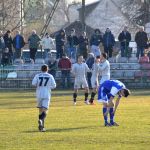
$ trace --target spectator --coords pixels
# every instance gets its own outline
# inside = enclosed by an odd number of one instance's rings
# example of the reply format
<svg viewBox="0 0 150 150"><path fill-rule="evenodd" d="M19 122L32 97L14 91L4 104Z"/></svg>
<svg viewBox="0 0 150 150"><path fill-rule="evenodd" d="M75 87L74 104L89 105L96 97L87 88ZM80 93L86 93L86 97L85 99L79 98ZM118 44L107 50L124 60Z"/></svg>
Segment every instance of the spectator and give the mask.
<svg viewBox="0 0 150 150"><path fill-rule="evenodd" d="M12 64L11 63L11 56L9 52L9 49L7 48L6 47L2 55L2 65L4 66Z"/></svg>
<svg viewBox="0 0 150 150"><path fill-rule="evenodd" d="M95 31L93 35L91 37L90 41L91 51L94 55L95 56L100 56L101 54L100 48L100 44L102 41L102 37L101 33L99 29L95 29Z"/></svg>
<svg viewBox="0 0 150 150"><path fill-rule="evenodd" d="M142 56L144 56L144 50L147 46L148 39L147 34L148 33L144 32L144 28L142 26L139 31L136 33L135 37L135 41L137 44L137 52L136 57L139 59L140 54Z"/></svg>
<svg viewBox="0 0 150 150"><path fill-rule="evenodd" d="M63 30L60 30L58 34L57 34L55 38L56 44L56 53L57 51L56 55L56 59L62 58L62 54L64 53L64 48L66 41L66 37L65 30L61 29Z"/></svg>
<svg viewBox="0 0 150 150"><path fill-rule="evenodd" d="M89 53L88 57L86 61L87 66L88 64L89 69L92 69L92 67L94 63L95 57L94 59L94 54L93 53ZM91 80L92 72L87 72L87 81L90 89L91 87L92 89Z"/></svg>
<svg viewBox="0 0 150 150"><path fill-rule="evenodd" d="M19 31L16 31L16 35L13 39L13 46L15 50L15 58L20 59L22 56L22 48L24 47L25 43L23 36L21 35Z"/></svg>
<svg viewBox="0 0 150 150"><path fill-rule="evenodd" d="M83 55L83 57L86 61L87 58L88 52L88 46L89 40L87 36L86 37L86 32L82 32L82 34L79 38L79 55Z"/></svg>
<svg viewBox="0 0 150 150"><path fill-rule="evenodd" d="M129 48L129 43L131 40L131 35L127 30L127 26L125 26L122 32L119 34L118 39L120 41L121 49L121 57L130 57Z"/></svg>
<svg viewBox="0 0 150 150"><path fill-rule="evenodd" d="M104 35L103 36L103 40L104 52L107 53L108 56L111 57L112 57L113 47L115 43L115 39L113 34L112 34L110 29L108 28L107 28Z"/></svg>
<svg viewBox="0 0 150 150"><path fill-rule="evenodd" d="M33 30L31 35L29 36L28 40L30 52L30 58L34 60L35 62L35 58L37 51L38 47L39 49L40 40L41 40L39 36L37 35L35 30Z"/></svg>
<svg viewBox="0 0 150 150"><path fill-rule="evenodd" d="M49 69L48 73L52 75L54 78L55 80L56 76L57 64L56 58L51 56L50 55L48 62L47 62Z"/></svg>
<svg viewBox="0 0 150 150"><path fill-rule="evenodd" d="M1 63L2 55L3 51L5 48L5 44L3 36L3 32L1 30L0 32L0 65Z"/></svg>
<svg viewBox="0 0 150 150"><path fill-rule="evenodd" d="M149 49L145 49L144 54L145 55L139 58L139 63L142 63L140 64L145 63L149 63L148 50Z"/></svg>
<svg viewBox="0 0 150 150"><path fill-rule="evenodd" d="M6 47L9 49L9 53L11 57L11 62L13 59L13 52L12 47L13 41L11 36L11 32L9 29L5 34L4 36L5 46Z"/></svg>
<svg viewBox="0 0 150 150"><path fill-rule="evenodd" d="M75 29L71 29L71 33L68 37L67 39L69 47L68 49L68 53L69 57L75 60L76 60L77 51L77 47L79 43L78 41L78 37L76 36Z"/></svg>
<svg viewBox="0 0 150 150"><path fill-rule="evenodd" d="M43 38L42 37L41 43L42 47L44 50L44 58L46 58L48 54L49 51L50 53L50 50L54 48L54 42L52 38L50 37L48 33L47 32Z"/></svg>
<svg viewBox="0 0 150 150"><path fill-rule="evenodd" d="M65 80L66 78L67 80L67 86L69 89L70 85L70 77L71 63L70 59L68 58L66 54L63 54L62 58L59 60L58 65L58 66L61 71L61 82L62 88L65 88L66 87Z"/></svg>

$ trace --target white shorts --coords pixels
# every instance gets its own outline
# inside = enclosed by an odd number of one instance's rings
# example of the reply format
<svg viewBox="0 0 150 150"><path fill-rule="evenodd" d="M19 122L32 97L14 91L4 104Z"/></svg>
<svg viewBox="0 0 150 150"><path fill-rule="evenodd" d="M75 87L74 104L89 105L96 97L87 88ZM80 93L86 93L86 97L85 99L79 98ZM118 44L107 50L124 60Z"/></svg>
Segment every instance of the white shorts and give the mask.
<svg viewBox="0 0 150 150"><path fill-rule="evenodd" d="M74 89L78 89L82 87L83 88L88 88L88 84L86 78L80 79L76 79L75 77Z"/></svg>
<svg viewBox="0 0 150 150"><path fill-rule="evenodd" d="M104 81L109 80L110 80L110 75L104 75L106 76L102 76L100 82L100 86Z"/></svg>
<svg viewBox="0 0 150 150"><path fill-rule="evenodd" d="M98 88L99 84L98 79L95 78L97 77L91 77L91 84L92 88Z"/></svg>
<svg viewBox="0 0 150 150"><path fill-rule="evenodd" d="M37 108L43 108L48 109L50 104L50 99L42 99L38 98L37 101Z"/></svg>

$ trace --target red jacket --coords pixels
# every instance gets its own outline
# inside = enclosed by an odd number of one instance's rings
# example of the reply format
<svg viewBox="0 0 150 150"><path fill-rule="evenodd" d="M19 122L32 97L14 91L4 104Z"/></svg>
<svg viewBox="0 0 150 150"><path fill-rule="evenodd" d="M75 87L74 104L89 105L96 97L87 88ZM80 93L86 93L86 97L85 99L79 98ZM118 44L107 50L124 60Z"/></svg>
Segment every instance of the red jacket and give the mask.
<svg viewBox="0 0 150 150"><path fill-rule="evenodd" d="M70 70L71 68L71 62L69 58L61 58L58 63L58 67L62 70Z"/></svg>

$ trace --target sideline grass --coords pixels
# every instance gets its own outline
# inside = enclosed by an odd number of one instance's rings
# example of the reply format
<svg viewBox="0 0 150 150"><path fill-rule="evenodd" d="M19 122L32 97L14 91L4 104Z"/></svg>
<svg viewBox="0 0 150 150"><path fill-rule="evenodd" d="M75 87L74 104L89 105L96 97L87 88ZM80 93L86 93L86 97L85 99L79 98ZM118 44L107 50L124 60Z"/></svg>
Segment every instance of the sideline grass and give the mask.
<svg viewBox="0 0 150 150"><path fill-rule="evenodd" d="M126 99L122 99L122 100L116 114L116 120L120 125L119 127L115 127L107 128L103 126L103 120L102 116L101 111L102 106L96 102L96 105L92 106L88 106L83 103L83 99L84 97L80 95L78 98L77 106L72 106L72 91L53 91L53 95L49 112L46 122L46 126L47 132L43 133L38 132L37 125L38 112L35 106L35 100L34 91L0 91L0 150L39 150L43 149L50 150L108 150L125 150L129 149L134 150L150 150L150 116L149 118L150 110L150 95L149 91L139 90L137 91L133 91L133 95Z"/></svg>

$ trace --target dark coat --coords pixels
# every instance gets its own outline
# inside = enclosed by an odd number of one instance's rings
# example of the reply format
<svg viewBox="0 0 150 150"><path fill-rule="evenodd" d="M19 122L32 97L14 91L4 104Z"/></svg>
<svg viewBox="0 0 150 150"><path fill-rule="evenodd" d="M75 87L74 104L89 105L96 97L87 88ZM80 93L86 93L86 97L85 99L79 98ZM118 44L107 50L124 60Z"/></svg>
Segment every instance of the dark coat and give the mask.
<svg viewBox="0 0 150 150"><path fill-rule="evenodd" d="M3 38L4 38L5 43L5 47L6 47L10 50L8 51L12 51L12 47L13 41L11 36L9 37L8 38L8 34L6 33Z"/></svg>
<svg viewBox="0 0 150 150"><path fill-rule="evenodd" d="M74 36L69 35L67 38L67 39L69 46L69 47L73 47L78 45L79 43L78 38L75 34Z"/></svg>
<svg viewBox="0 0 150 150"><path fill-rule="evenodd" d="M0 37L0 51L1 51L5 48L5 44L4 39L3 37Z"/></svg>
<svg viewBox="0 0 150 150"><path fill-rule="evenodd" d="M110 47L114 46L115 42L115 40L114 35L110 32L105 32L105 34L103 36L103 43L104 47Z"/></svg>
<svg viewBox="0 0 150 150"><path fill-rule="evenodd" d="M129 46L129 42L131 41L131 34L127 31L126 30L126 35L124 31L123 31L119 34L118 38L119 42L120 40L121 46Z"/></svg>
<svg viewBox="0 0 150 150"><path fill-rule="evenodd" d="M147 45L148 40L147 33L143 31L144 32L140 32L140 31L136 33L135 38L135 42L136 42L138 47L146 47Z"/></svg>
<svg viewBox="0 0 150 150"><path fill-rule="evenodd" d="M93 34L91 37L90 42L90 46L95 45L95 46L99 46L102 41L102 35L101 34L95 35L97 34Z"/></svg>
<svg viewBox="0 0 150 150"><path fill-rule="evenodd" d="M61 47L65 45L65 35L60 35L62 34L58 33L55 38L56 46L57 47Z"/></svg>
<svg viewBox="0 0 150 150"><path fill-rule="evenodd" d="M79 49L82 50L87 50L88 46L87 48L89 41L90 40L86 37L82 36L80 36L78 40L79 42Z"/></svg>
<svg viewBox="0 0 150 150"><path fill-rule="evenodd" d="M19 44L20 50L23 46L24 48L25 42L23 36L19 35ZM13 46L16 50L16 35L13 40Z"/></svg>

